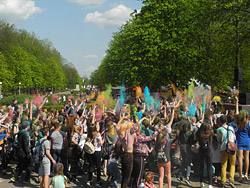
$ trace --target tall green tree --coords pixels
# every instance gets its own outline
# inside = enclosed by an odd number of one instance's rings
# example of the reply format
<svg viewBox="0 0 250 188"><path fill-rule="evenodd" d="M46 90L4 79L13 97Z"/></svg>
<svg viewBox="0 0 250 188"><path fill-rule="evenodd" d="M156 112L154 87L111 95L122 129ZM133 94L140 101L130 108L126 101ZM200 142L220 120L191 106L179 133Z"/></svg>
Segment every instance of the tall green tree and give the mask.
<svg viewBox="0 0 250 188"><path fill-rule="evenodd" d="M244 68L244 80L241 84L242 91L249 91L250 85L250 68L248 65L249 58L250 16L250 2L241 0L220 1L208 0L169 0L167 1L143 0L144 5L139 13L135 11L132 15L132 19L122 26L118 32L114 33L113 38L110 42L106 55L98 69L91 76L91 80L97 85L102 86L106 83L110 83L113 85L119 85L122 83L131 86L137 85L154 87L158 88L163 85L168 85L169 79L175 82L179 86L186 86L190 79L194 78L206 84L223 88L231 87L235 84L233 72L236 66Z"/></svg>
<svg viewBox="0 0 250 188"><path fill-rule="evenodd" d="M18 88L19 83L21 83L21 87L29 89L33 88L42 88L51 87L60 89L65 88L68 84L68 87L73 87L73 81L75 86L77 80L81 82L80 76L75 68L72 64L67 62L53 46L53 44L47 39L39 40L34 33L30 33L25 30L19 30L15 28L15 26L0 20L0 66L1 70L0 77L0 81L3 82L3 90L8 91L15 88ZM67 71L67 67L70 67L71 72Z"/></svg>

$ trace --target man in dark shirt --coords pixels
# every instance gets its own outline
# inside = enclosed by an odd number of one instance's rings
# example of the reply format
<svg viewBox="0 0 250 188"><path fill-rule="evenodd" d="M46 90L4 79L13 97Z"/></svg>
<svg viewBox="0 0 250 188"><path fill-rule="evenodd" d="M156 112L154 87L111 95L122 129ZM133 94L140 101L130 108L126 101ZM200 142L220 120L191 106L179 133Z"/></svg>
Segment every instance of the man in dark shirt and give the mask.
<svg viewBox="0 0 250 188"><path fill-rule="evenodd" d="M17 139L18 143L17 157L18 159L18 170L16 170L13 178L12 176L11 181L14 182L18 180L18 176L20 176L24 169L26 172L25 178L24 181L27 182L31 182L30 175L32 171L31 160L31 154L29 145L30 141L30 137L28 132L29 126L30 125L26 122L23 122L22 125L22 130L19 131Z"/></svg>

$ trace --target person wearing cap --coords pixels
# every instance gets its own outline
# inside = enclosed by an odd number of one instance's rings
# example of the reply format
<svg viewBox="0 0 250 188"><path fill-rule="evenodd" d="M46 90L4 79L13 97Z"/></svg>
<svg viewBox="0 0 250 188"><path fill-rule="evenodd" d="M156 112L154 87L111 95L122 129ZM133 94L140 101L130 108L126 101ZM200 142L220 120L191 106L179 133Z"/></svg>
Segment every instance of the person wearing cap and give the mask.
<svg viewBox="0 0 250 188"><path fill-rule="evenodd" d="M18 180L18 176L20 176L23 171L26 171L26 173L24 181L27 182L31 182L30 176L32 171L31 162L31 153L29 145L30 145L30 137L28 132L29 126L28 122L26 121L24 122L23 122L21 126L22 128L23 129L18 132L17 142L18 140L18 149L17 153L18 161L18 169L14 175L15 176L11 178L11 181L14 182Z"/></svg>

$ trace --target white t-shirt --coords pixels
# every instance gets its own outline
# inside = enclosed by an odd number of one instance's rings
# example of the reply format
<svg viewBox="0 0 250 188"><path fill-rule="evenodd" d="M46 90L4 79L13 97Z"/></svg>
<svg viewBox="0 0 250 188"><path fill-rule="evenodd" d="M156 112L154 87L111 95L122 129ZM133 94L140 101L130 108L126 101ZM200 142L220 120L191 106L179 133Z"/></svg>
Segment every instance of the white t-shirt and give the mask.
<svg viewBox="0 0 250 188"><path fill-rule="evenodd" d="M82 150L83 148L87 138L87 134L83 134L80 139L79 145Z"/></svg>
<svg viewBox="0 0 250 188"><path fill-rule="evenodd" d="M228 125L223 125L223 126L217 129L217 141L221 144L220 151L224 151L226 150L226 146L228 141L228 138L229 137L229 141L231 142L235 142L236 140L236 138L234 130L230 125L229 127L229 131L228 129L229 135L228 137L227 134L227 131Z"/></svg>

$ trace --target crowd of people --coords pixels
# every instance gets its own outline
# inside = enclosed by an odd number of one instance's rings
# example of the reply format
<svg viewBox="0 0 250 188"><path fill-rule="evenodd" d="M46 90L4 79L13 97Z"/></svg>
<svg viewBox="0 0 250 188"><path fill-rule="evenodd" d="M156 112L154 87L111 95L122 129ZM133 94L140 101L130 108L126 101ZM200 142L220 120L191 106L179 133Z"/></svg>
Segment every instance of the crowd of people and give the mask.
<svg viewBox="0 0 250 188"><path fill-rule="evenodd" d="M227 171L229 171L229 185L235 188L235 180L241 182L248 182L249 164L250 138L249 115L247 111L239 111L237 96L235 110L223 112L222 104L214 101L205 109L196 107L194 117L188 114L189 109L186 104L174 97L167 99L162 98L160 107L158 111L148 108L144 100L136 97L127 99L125 104L119 107L117 106L113 109L93 103L87 105L84 101L68 98L63 108L59 110L53 109L49 111L43 107L47 100L46 96L41 104L35 105L32 99L23 105L17 103L22 101L13 100L13 106L2 105L0 111L0 141L2 173L5 173L10 163L17 163L11 182L21 181L32 182L31 174L34 170L38 173L41 187L66 187L69 182L78 181L79 174L87 177L87 186L105 187L100 175L107 176L107 186L111 188L119 187L124 188L130 187L135 188L154 188L154 174L157 173L159 178L159 188L163 187L164 177L167 176L167 187L171 188L171 177L175 176L182 183L192 187L192 179L198 176L200 181L200 187L205 187L205 183L207 177L209 188L216 186L225 187L227 180ZM25 170L25 176L23 181L20 177ZM235 171L239 174L235 177Z"/></svg>

